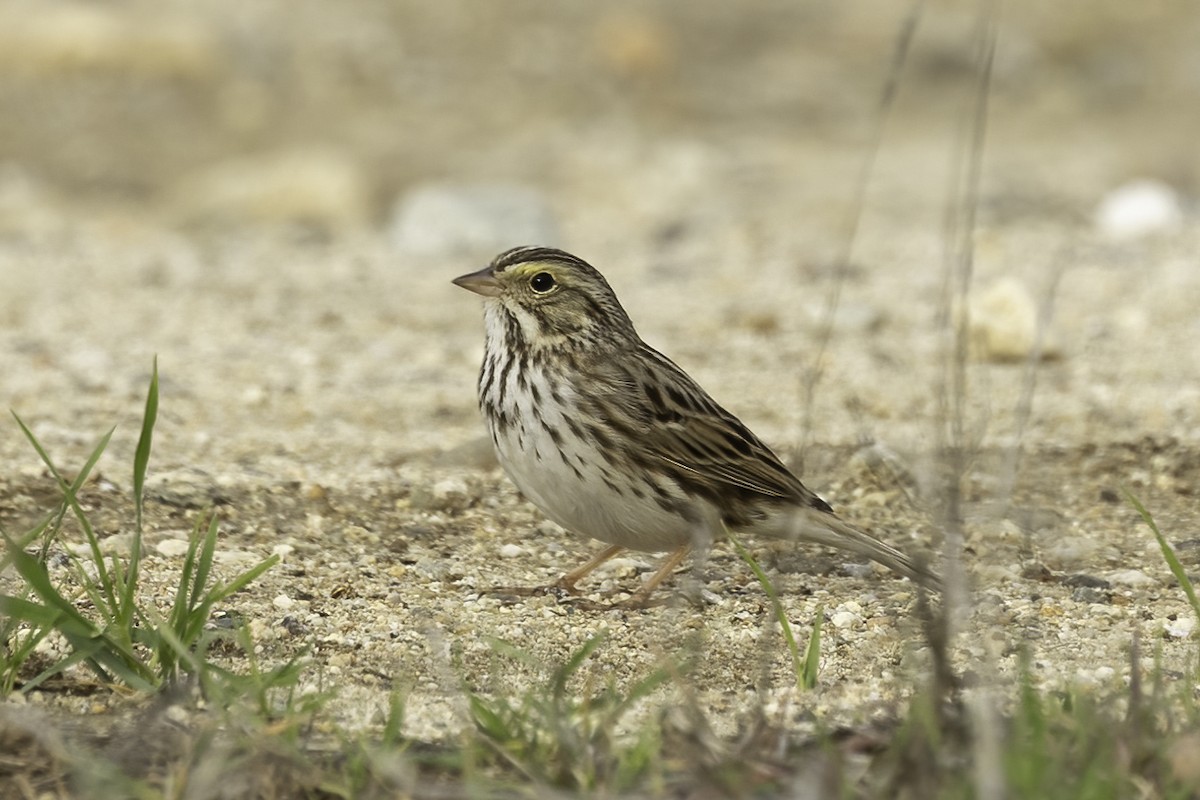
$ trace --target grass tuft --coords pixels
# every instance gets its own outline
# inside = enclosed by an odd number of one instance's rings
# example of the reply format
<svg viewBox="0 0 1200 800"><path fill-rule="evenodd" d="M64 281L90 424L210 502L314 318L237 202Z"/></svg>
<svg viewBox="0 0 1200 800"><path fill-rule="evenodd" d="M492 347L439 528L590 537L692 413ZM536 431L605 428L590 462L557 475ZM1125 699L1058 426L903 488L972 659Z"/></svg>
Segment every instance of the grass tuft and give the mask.
<svg viewBox="0 0 1200 800"><path fill-rule="evenodd" d="M604 633L586 640L565 662L551 669L544 685L536 686L514 697L503 693L487 695L466 688L470 717L483 742L499 762L523 778L540 786L575 790L617 792L627 790L643 780L655 762L659 747L657 730L648 724L632 735L622 735L618 729L632 707L670 679L687 671L687 664L673 663L660 667L621 691L610 678L602 689L593 693L589 682L580 690L572 686L580 677L580 669L605 641ZM541 669L542 665L535 656L500 639L490 642L497 655Z"/></svg>
<svg viewBox="0 0 1200 800"><path fill-rule="evenodd" d="M104 554L99 535L77 496L112 438L111 428L100 440L73 480L69 482L24 421L14 412L14 419L57 483L62 495L57 507L26 535L15 537L1 531L6 547L0 570L13 566L23 585L16 594L0 594L0 610L5 658L0 671L0 687L28 692L79 663L87 666L103 684L119 683L139 691L154 693L185 675L203 676L211 666L204 656L214 634L206 629L213 607L248 585L279 561L273 555L224 583L213 579L212 568L218 533L216 517L196 522L184 560L182 577L165 618L151 600L142 597L141 571L145 482L158 406L158 371L154 363L133 470L135 526L127 552ZM89 558L68 550L69 580L52 580L46 559L68 513L72 514L82 532ZM69 654L54 660L31 677L21 677L35 650L52 632L63 636L69 648ZM41 540L38 555L32 555L25 549ZM80 611L90 605L91 614Z"/></svg>

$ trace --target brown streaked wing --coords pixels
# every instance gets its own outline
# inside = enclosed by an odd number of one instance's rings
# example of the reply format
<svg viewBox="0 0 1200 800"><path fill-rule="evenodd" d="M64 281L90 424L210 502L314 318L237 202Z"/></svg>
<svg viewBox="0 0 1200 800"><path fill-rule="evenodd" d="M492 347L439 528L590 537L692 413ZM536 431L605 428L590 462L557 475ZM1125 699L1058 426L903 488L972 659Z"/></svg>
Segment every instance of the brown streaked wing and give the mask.
<svg viewBox="0 0 1200 800"><path fill-rule="evenodd" d="M670 360L644 344L641 353L646 372L625 399L626 403L643 406L644 416L649 422L640 439L640 446L648 455L670 464L717 490L721 484L736 487L770 497L830 511L828 504L804 486L766 445L735 417L719 405L689 376Z"/></svg>

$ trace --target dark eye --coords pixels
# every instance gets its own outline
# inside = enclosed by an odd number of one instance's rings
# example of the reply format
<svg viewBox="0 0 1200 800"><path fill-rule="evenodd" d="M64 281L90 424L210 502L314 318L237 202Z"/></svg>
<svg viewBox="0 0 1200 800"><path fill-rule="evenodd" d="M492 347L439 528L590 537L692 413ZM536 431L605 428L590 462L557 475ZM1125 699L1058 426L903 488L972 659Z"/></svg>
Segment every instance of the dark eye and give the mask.
<svg viewBox="0 0 1200 800"><path fill-rule="evenodd" d="M550 273L546 272L539 272L530 279L530 286L535 293L542 294L546 293L553 289L556 285L556 281Z"/></svg>

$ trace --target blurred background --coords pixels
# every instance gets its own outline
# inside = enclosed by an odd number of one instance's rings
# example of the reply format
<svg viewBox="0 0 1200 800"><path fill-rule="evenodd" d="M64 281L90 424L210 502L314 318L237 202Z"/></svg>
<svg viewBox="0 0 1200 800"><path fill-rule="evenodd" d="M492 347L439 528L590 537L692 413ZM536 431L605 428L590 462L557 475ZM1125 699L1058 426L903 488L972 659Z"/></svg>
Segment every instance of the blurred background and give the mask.
<svg viewBox="0 0 1200 800"><path fill-rule="evenodd" d="M642 215L635 234L677 235L695 212L736 210L744 217L798 195L849 192L870 138L893 49L912 7L907 3L817 1L541 3L400 0L80 3L7 0L0 7L0 230L26 234L62 216L151 218L168 224L219 226L295 220L325 231L388 226L405 194L428 182L513 183L533 187L570 230L591 211ZM988 149L991 198L1009 213L1090 212L1099 193L1129 178L1154 177L1194 196L1200 164L1200 7L1195 2L1068 1L1059 3L1010 2L995 6L1001 25ZM977 8L971 4L938 0L921 5L919 27L885 142L879 181L895 174L888 160L920 159L912 140L951 142L955 121L972 94L971 40ZM893 179L916 195L945 187L925 170L903 170Z"/></svg>
<svg viewBox="0 0 1200 800"><path fill-rule="evenodd" d="M85 442L119 410L135 420L151 357L159 353L192 444L219 463L218 440L260 455L259 439L298 455L306 470L352 453L387 460L480 437L472 384L482 344L477 302L448 283L513 244L558 244L592 261L610 278L645 338L670 354L771 441L798 441L809 403L779 377L811 368L831 297L842 291L815 422L822 438L841 443L887 433L901 448L927 448L940 365L945 216L964 123L980 94L975 55L979 20L990 13L998 34L975 244L980 375L979 414L990 436L1012 431L1020 364L1033 352L1046 299L1053 297L1054 327L1042 344L1059 360L1041 392L1057 392L1032 420L1047 437L1195 431L1200 395L1190 381L1162 376L1195 375L1196 200L1200 171L1200 3L1111 1L1002 3L749 0L740 3L325 0L62 2L3 0L0 4L0 355L0 396L17 409L37 409ZM840 270L861 173L878 146L846 272ZM909 24L916 32L899 73L895 52ZM880 97L894 78L897 99L884 120Z"/></svg>

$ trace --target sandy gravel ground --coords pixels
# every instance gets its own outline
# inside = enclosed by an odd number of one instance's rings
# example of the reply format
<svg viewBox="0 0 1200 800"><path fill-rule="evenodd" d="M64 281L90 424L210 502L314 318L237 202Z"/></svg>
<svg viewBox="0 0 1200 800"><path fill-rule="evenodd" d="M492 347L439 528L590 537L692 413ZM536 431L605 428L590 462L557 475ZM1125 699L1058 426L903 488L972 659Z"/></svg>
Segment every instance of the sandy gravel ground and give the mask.
<svg viewBox="0 0 1200 800"><path fill-rule="evenodd" d="M487 588L546 582L578 563L593 548L544 521L504 478L487 449L473 395L483 336L478 300L448 283L515 241L465 240L457 216L421 224L430 241L408 239L392 208L420 185L518 187L549 214L545 233L607 274L645 339L671 356L793 463L842 515L909 549L938 548L940 386L945 362L943 221L958 118L971 99L970 16L938 3L926 11L872 177L814 403L805 415L803 384L839 273L834 267L900 19L860 6L785 9L765 0L734 14L715 2L686 13L664 3L586 10L360 3L333 22L317 4L256 3L217 18L187 4L60 7L31 18L0 82L0 399L23 417L62 466L71 470L111 424L119 427L85 498L114 547L129 537L130 465L152 358L159 357L163 404L153 459L147 582L166 599L179 570L179 540L214 506L221 519L221 568L231 571L276 551L284 562L222 610L248 619L267 661L310 649L346 723L373 725L393 685L409 689L409 733L442 738L467 725L460 687L518 687L536 676L495 656L487 637L500 637L553 664L600 630L611 636L584 672L589 680L627 682L684 651L697 654L695 672L662 701L699 703L726 734L761 705L785 725L860 721L887 712L927 666L910 584L822 550L754 543L802 636L823 612L827 631L818 691L797 695L767 598L731 550L720 547L697 575L715 602L636 611L590 612L545 596L514 603ZM975 455L965 482L969 569L977 597L958 651L960 667L986 681L1012 676L1023 646L1043 684L1117 686L1126 678L1131 637L1162 644L1165 664L1179 670L1195 649L1185 601L1121 489L1137 492L1189 564L1196 564L1200 467L1200 220L1196 213L1200 71L1178 43L1197 33L1193 17L1139 16L1115 2L1064 20L1015 4L1004 21L983 181L971 302L978 347L970 362L966 422ZM0 425L0 526L21 531L53 498L51 481L13 423ZM1145 233L1121 233L1094 218L1105 194L1137 178L1163 181L1175 195ZM119 697L42 692L23 700L101 716L123 707ZM598 572L592 591L635 587L656 560L638 553ZM1028 420L1020 408L1041 307L1051 311Z"/></svg>

